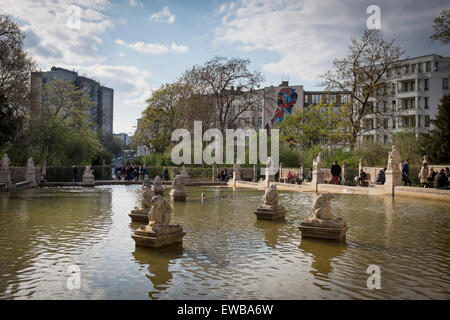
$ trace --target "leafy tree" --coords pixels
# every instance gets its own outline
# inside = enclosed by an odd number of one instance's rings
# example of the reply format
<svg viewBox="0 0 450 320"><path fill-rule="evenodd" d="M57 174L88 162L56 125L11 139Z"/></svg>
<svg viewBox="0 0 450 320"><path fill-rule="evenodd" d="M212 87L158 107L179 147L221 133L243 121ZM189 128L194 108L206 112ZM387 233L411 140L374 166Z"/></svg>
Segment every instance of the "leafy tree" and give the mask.
<svg viewBox="0 0 450 320"><path fill-rule="evenodd" d="M433 29L434 33L430 36L430 39L434 40L438 40L443 44L449 44L450 42L450 10L443 10L440 15L433 20L434 24L433 25Z"/></svg>
<svg viewBox="0 0 450 320"><path fill-rule="evenodd" d="M328 105L321 103L316 105L312 105L302 110L298 109L292 114L287 116L278 126L280 130L280 137L282 141L288 142L290 146L299 149L303 149L310 148L315 145L327 145L332 142L339 141L342 137L341 123L335 112L337 108L332 103Z"/></svg>
<svg viewBox="0 0 450 320"><path fill-rule="evenodd" d="M32 145L36 154L36 158L41 160L49 165L67 165L75 163L90 163L100 148L99 139L95 130L95 125L89 113L90 107L94 104L88 96L87 96L70 81L66 81L59 79L42 84L40 99L36 101L36 105L30 121L30 127L28 133L32 140Z"/></svg>
<svg viewBox="0 0 450 320"><path fill-rule="evenodd" d="M448 94L442 98L438 107L438 113L435 120L432 120L434 127L426 137L423 143L425 147L427 153L431 158L434 163L444 164L450 163L450 95Z"/></svg>
<svg viewBox="0 0 450 320"><path fill-rule="evenodd" d="M180 106L181 92L181 86L177 83L163 85L158 89L153 92L151 97L146 101L147 107L142 114L141 121L133 142L132 147L135 148L139 145L144 145L154 152L162 152L171 145L171 140L172 131L183 126L183 119Z"/></svg>
<svg viewBox="0 0 450 320"><path fill-rule="evenodd" d="M396 71L402 66L401 59L403 52L398 46L394 45L394 40L387 42L382 39L381 33L377 30L370 30L364 32L360 39L353 39L345 58L334 60L334 71L329 71L321 76L323 80L322 85L331 91L340 91L346 93L349 99L340 110L340 114L347 127L346 132L348 136L351 149L355 149L359 135L370 130L383 128L385 121L395 115L395 111L390 108L384 108L383 104L390 100L393 90L386 76L388 72ZM368 116L374 119L373 126L367 127L363 125L363 121Z"/></svg>
<svg viewBox="0 0 450 320"><path fill-rule="evenodd" d="M1 125L0 136L0 149L5 148L7 144L11 144L17 142L17 136L23 127L26 117L29 105L31 91L30 90L30 77L31 73L35 68L35 64L22 49L24 36L17 24L9 16L0 14L0 121Z"/></svg>

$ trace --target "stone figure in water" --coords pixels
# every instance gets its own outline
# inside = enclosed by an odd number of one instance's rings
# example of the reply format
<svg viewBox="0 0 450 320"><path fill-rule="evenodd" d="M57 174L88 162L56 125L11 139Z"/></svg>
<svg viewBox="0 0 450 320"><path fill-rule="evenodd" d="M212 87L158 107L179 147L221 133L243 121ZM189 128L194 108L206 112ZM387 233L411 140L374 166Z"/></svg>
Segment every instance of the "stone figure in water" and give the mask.
<svg viewBox="0 0 450 320"><path fill-rule="evenodd" d="M4 156L1 161L1 167L2 171L7 171L9 170L10 160L7 154L8 153L4 153Z"/></svg>
<svg viewBox="0 0 450 320"><path fill-rule="evenodd" d="M152 206L152 200L154 196L154 193L150 186L148 186L144 185L142 190L142 196L141 207L140 209L136 207L134 207L136 208L130 212L133 214L141 214L143 215L148 214Z"/></svg>
<svg viewBox="0 0 450 320"><path fill-rule="evenodd" d="M344 222L342 218L335 218L331 211L331 205L330 201L334 196L328 193L324 193L319 195L313 203L312 208L314 216L310 218L306 218L301 224L303 226L310 226L328 228L341 228L346 227L346 223Z"/></svg>
<svg viewBox="0 0 450 320"><path fill-rule="evenodd" d="M275 184L271 184L266 190L263 196L263 199L264 205L271 206L278 206L279 195Z"/></svg>
<svg viewBox="0 0 450 320"><path fill-rule="evenodd" d="M148 216L150 229L147 229L151 232L160 233L165 231L168 227L171 219L172 209L171 205L161 196L157 195L152 198L152 206L149 212Z"/></svg>
<svg viewBox="0 0 450 320"><path fill-rule="evenodd" d="M331 212L331 200L334 196L331 194L325 193L320 195L319 196L313 203L312 208L312 209L315 219L330 220L335 218Z"/></svg>
<svg viewBox="0 0 450 320"><path fill-rule="evenodd" d="M154 193L155 191L155 195L163 195L164 191L162 184L162 181L160 176L156 176L154 179L153 188Z"/></svg>

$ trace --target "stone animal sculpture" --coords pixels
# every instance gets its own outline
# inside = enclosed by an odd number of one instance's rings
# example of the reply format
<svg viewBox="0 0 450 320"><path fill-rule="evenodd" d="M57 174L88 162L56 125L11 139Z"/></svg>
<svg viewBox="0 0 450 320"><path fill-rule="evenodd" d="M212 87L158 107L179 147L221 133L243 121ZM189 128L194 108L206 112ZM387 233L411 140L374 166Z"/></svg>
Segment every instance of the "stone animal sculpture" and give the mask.
<svg viewBox="0 0 450 320"><path fill-rule="evenodd" d="M314 201L312 206L312 210L314 214L314 218L324 220L330 220L335 218L331 212L331 207L330 202L331 200L334 196L333 195L328 193L323 193L325 194L322 194Z"/></svg>
<svg viewBox="0 0 450 320"><path fill-rule="evenodd" d="M272 206L277 206L278 204L279 197L278 192L276 188L276 185L272 184L266 190L263 196L263 201L265 205Z"/></svg>
<svg viewBox="0 0 450 320"><path fill-rule="evenodd" d="M149 212L148 216L149 220L149 225L154 232L162 231L168 226L171 219L172 207L162 196L158 195L152 198L152 203L153 205Z"/></svg>

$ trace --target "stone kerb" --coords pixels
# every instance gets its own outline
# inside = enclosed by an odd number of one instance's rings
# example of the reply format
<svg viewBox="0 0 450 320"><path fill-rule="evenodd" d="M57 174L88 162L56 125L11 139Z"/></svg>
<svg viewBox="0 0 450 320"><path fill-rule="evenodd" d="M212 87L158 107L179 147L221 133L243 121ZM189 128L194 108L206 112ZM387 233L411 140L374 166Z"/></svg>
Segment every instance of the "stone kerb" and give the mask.
<svg viewBox="0 0 450 320"><path fill-rule="evenodd" d="M394 186L394 194L397 198L397 196L410 197L424 199L441 200L446 201L450 201L450 190L445 189L425 188L420 187L416 187Z"/></svg>

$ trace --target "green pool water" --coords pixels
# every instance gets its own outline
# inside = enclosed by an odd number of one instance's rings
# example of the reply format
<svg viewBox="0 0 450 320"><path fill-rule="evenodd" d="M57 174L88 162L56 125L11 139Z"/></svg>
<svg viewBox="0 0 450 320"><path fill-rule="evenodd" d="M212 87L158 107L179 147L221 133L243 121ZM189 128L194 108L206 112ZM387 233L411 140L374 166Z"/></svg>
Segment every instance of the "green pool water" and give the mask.
<svg viewBox="0 0 450 320"><path fill-rule="evenodd" d="M344 218L350 227L345 244L302 239L298 226L304 218L312 215L311 206L316 194L280 193L280 201L288 210L285 222L257 221L253 212L261 202L262 191L221 187L188 187L188 201L174 203L172 223L182 225L186 233L182 246L157 250L136 247L131 235L140 223L132 223L127 213L141 202L141 186L116 186L89 188L47 188L0 194L0 299L374 299L450 299L450 205L444 202L374 196L340 195L331 201L334 213ZM367 269L369 265L378 265L381 271L381 290L368 290L367 285ZM68 290L69 266L79 266L81 285L79 289ZM207 192L206 201L200 200L200 192Z"/></svg>

